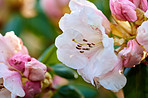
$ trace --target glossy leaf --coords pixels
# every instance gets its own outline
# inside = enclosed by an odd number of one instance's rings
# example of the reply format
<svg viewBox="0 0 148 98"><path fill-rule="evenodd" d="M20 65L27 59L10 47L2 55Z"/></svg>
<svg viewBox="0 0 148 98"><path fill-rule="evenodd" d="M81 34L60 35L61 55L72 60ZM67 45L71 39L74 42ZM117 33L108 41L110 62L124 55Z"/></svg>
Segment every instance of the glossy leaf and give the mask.
<svg viewBox="0 0 148 98"><path fill-rule="evenodd" d="M74 86L78 89L79 89L82 94L83 94L85 98L98 98L98 93L97 89L84 85L78 84L73 84L73 86Z"/></svg>
<svg viewBox="0 0 148 98"><path fill-rule="evenodd" d="M53 97L54 98L84 98L84 97L80 91L73 86L71 85L67 85L62 87L61 87Z"/></svg>
<svg viewBox="0 0 148 98"><path fill-rule="evenodd" d="M45 51L39 58L38 60L43 63L47 65L59 63L58 58L57 60L56 51L57 49L54 44L50 46L45 50Z"/></svg>
<svg viewBox="0 0 148 98"><path fill-rule="evenodd" d="M4 30L5 33L10 31L14 31L17 36L19 36L19 35L22 31L24 27L24 21L22 17L18 14L16 14L8 21L9 22L5 25Z"/></svg>
<svg viewBox="0 0 148 98"><path fill-rule="evenodd" d="M62 64L58 64L51 66L53 69L55 73L56 74L67 79L74 79L78 78L78 74L73 70L69 68Z"/></svg>
<svg viewBox="0 0 148 98"><path fill-rule="evenodd" d="M148 66L142 63L138 65L135 66L137 67L131 68L131 69L127 74L127 81L128 79L126 86L124 88L125 98L147 98L148 96L148 88L147 90L148 84L148 77L147 79L148 75Z"/></svg>

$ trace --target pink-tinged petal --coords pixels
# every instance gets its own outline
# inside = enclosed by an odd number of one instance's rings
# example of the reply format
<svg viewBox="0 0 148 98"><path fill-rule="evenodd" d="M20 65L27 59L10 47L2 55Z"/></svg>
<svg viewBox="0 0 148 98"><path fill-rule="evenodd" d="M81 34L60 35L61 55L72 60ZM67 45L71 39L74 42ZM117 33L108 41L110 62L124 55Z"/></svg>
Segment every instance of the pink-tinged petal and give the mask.
<svg viewBox="0 0 148 98"><path fill-rule="evenodd" d="M147 7L147 0L128 0L134 3L136 7L141 9L142 10L146 12L148 8Z"/></svg>
<svg viewBox="0 0 148 98"><path fill-rule="evenodd" d="M25 94L24 98L34 98L36 94L40 93L41 91L41 83L39 82L35 82L27 81L25 84L24 88Z"/></svg>
<svg viewBox="0 0 148 98"><path fill-rule="evenodd" d="M110 0L110 8L113 15L115 15L115 16L117 19L126 21L133 22L137 20L136 11L135 12L136 7L133 3L128 0Z"/></svg>
<svg viewBox="0 0 148 98"><path fill-rule="evenodd" d="M8 60L8 59L16 53L21 51L22 52L26 53L27 52L26 48L23 52L23 44L20 38L19 38L15 35L13 31L9 32L8 31L5 35L5 36L0 35L0 46L4 46L2 47L0 47L0 52L1 58L0 56L0 61L3 61L6 65Z"/></svg>
<svg viewBox="0 0 148 98"><path fill-rule="evenodd" d="M120 72L120 69L119 71L116 67L115 69L109 72L103 76L100 76L99 78L99 76L95 78L95 82L99 82L104 88L111 90L114 92L117 92L125 86L126 82L127 81L125 76Z"/></svg>
<svg viewBox="0 0 148 98"><path fill-rule="evenodd" d="M134 40L129 40L127 44L127 48L126 46L123 50L120 51L118 55L119 55L119 58L122 63L123 66L129 68L134 66L135 65L139 64L143 56L143 51L144 51L142 47Z"/></svg>
<svg viewBox="0 0 148 98"><path fill-rule="evenodd" d="M141 26L139 26L137 30L137 34L136 38L139 44L143 45L143 46L146 50L148 53L148 27L147 29L148 25L148 21L144 21L146 22L143 22Z"/></svg>
<svg viewBox="0 0 148 98"><path fill-rule="evenodd" d="M13 98L11 96L11 92L4 88L4 90L3 88L0 92L0 98Z"/></svg>
<svg viewBox="0 0 148 98"><path fill-rule="evenodd" d="M29 80L34 81L42 81L45 77L45 75L47 68L44 64L33 58L32 57L31 61L25 64L25 70L23 74L23 75L29 79Z"/></svg>
<svg viewBox="0 0 148 98"><path fill-rule="evenodd" d="M3 84L5 88L9 90L9 91L15 95L23 97L25 94L25 93L22 86L21 76L20 73L19 73L16 71L12 71L8 69L8 66L2 63L0 63L0 74L3 78L4 82Z"/></svg>

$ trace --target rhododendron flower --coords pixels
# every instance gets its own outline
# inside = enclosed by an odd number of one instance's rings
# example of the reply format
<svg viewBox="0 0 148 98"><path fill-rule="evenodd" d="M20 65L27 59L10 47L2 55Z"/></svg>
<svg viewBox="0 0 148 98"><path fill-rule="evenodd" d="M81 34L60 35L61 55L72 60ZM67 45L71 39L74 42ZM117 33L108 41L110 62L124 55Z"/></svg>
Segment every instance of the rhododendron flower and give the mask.
<svg viewBox="0 0 148 98"><path fill-rule="evenodd" d="M0 35L0 46L3 46L1 47L0 48L0 73L1 87L2 87L0 91L0 96L4 96L1 98L7 98L11 96L11 98L16 98L14 97L18 96L22 97L25 96L25 93L23 89L22 78L23 74L26 70L26 64L32 62L30 61L35 60L29 56L28 53L28 52L25 46L23 46L23 44L20 38L17 37L14 33L15 32L7 32L5 36ZM44 64L43 66L41 63L42 67L46 69ZM43 77L41 77L41 80L43 80ZM35 69L38 70L38 68ZM42 71L44 69L40 70ZM44 74L46 73L41 73ZM37 74L36 77L38 76ZM39 70L38 72L40 72ZM33 73L32 71L31 73ZM40 74L39 76L41 76ZM37 63L37 60L36 61ZM37 66L36 64L37 67L39 64Z"/></svg>
<svg viewBox="0 0 148 98"><path fill-rule="evenodd" d="M123 50L120 51L118 55L119 55L119 60L122 64L124 67L129 67L127 68L132 67L135 65L139 64L141 60L143 55L143 51L144 51L142 47L134 40L129 40L127 44L127 48L126 46Z"/></svg>
<svg viewBox="0 0 148 98"><path fill-rule="evenodd" d="M112 13L117 19L121 20L126 21L126 20L130 22L133 22L137 20L136 11L135 12L136 7L131 1L127 0L110 0L110 8Z"/></svg>
<svg viewBox="0 0 148 98"><path fill-rule="evenodd" d="M139 26L137 30L137 34L136 38L139 44L141 44L146 50L148 53L148 21L146 21L142 23L141 26Z"/></svg>
<svg viewBox="0 0 148 98"><path fill-rule="evenodd" d="M109 28L108 26L109 24L108 21L102 13L101 11L97 10L97 9L93 4L86 0L71 0L70 4L71 14L65 14L60 21L59 25L63 32L63 34L62 34L56 38L55 44L58 49L57 51L57 55L58 59L66 65L75 69L78 69L78 73L88 82L93 84L94 86L94 80L98 85L99 83L106 88L116 92L124 86L126 82L126 78L119 72L120 68L120 66L119 65L119 69L115 64L117 60L117 56L114 52L114 46L113 48L114 43L113 39L107 36L108 32L107 28ZM111 72L110 76L107 74ZM117 81L119 77L120 81Z"/></svg>

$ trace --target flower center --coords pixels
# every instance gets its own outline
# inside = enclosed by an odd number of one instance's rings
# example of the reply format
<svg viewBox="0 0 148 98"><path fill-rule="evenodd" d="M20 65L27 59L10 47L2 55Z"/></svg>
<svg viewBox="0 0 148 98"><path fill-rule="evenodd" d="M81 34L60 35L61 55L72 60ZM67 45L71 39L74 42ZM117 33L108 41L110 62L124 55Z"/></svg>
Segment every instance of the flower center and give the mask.
<svg viewBox="0 0 148 98"><path fill-rule="evenodd" d="M76 44L77 42L76 49L79 50L80 53L84 53L85 51L89 51L94 48L96 48L99 44L103 43L101 42L96 43L90 42L89 43L87 39L82 39L82 43L77 41L75 40L77 39L72 39L72 42L73 40Z"/></svg>

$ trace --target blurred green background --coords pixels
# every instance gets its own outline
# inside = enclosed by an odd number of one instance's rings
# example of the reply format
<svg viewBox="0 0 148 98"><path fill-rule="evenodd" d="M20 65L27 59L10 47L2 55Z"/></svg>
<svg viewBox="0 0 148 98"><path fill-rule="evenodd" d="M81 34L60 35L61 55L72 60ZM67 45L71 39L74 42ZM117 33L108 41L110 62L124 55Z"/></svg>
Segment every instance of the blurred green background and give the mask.
<svg viewBox="0 0 148 98"><path fill-rule="evenodd" d="M57 89L53 97L56 98L116 98L115 94L113 92L106 90L102 87L101 86L98 90L90 84L86 83L81 77L77 75L76 71L69 68L59 62L56 56L56 48L54 45L54 41L57 36L62 33L58 26L58 22L60 18L64 15L65 12L70 13L70 11L68 7L68 1L70 0L0 0L0 31L3 35L7 32L12 31L23 40L24 44L28 49L29 53L32 57L39 58L40 61L47 65L49 69L53 69L48 71L51 74L57 83L54 84L56 84L54 88ZM127 69L125 70L125 74L128 78L128 82L124 89L125 97L128 98L148 98L148 85L147 87L148 81L147 77L148 75L148 70L147 66L143 65L144 66L139 66L131 69ZM104 13L106 17L110 20L111 16L111 13L109 7L109 0L89 0L92 2ZM49 98L44 96L43 98Z"/></svg>

